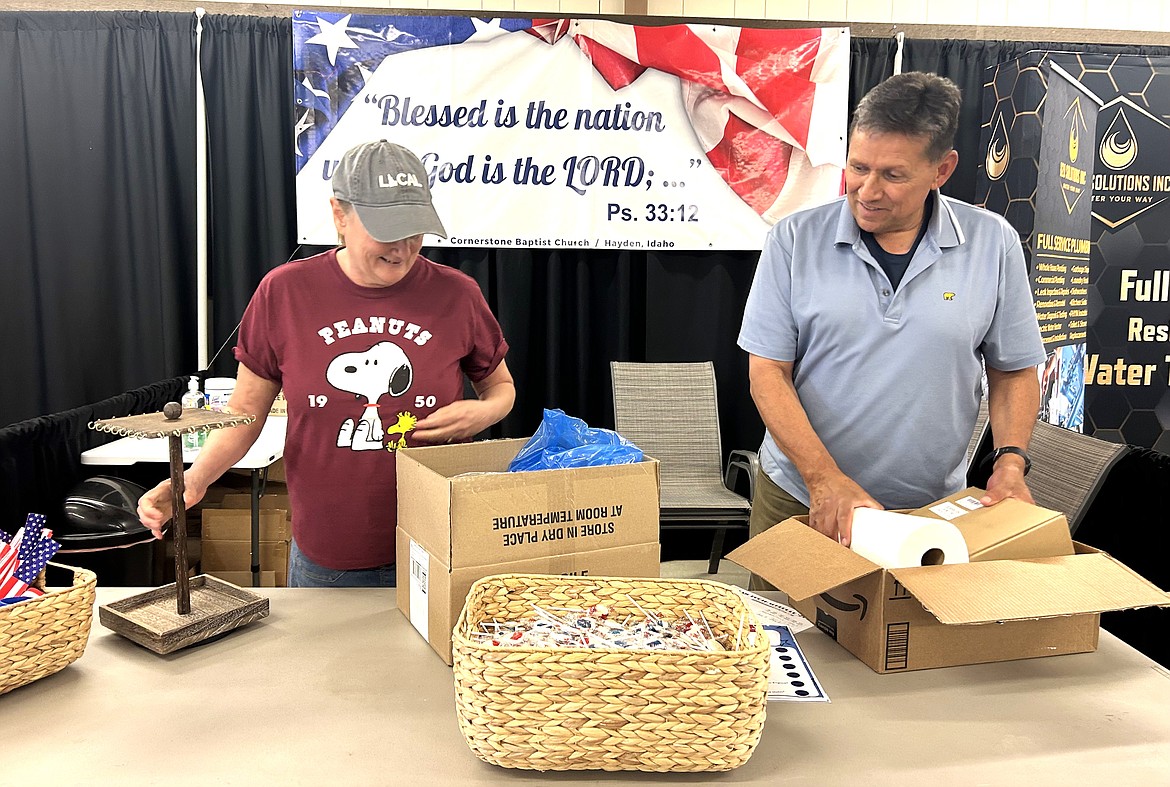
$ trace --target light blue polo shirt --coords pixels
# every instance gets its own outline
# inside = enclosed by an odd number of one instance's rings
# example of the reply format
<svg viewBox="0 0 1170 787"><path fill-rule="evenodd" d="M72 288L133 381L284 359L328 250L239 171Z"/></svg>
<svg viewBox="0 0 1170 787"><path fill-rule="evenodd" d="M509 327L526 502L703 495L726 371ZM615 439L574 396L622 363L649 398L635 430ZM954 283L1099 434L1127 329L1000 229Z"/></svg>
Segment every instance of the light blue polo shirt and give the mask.
<svg viewBox="0 0 1170 787"><path fill-rule="evenodd" d="M896 292L864 243L845 198L784 218L769 231L748 298L738 343L748 353L772 360L794 362L794 385L812 426L842 471L887 508L916 508L960 490L966 485L966 453L982 395L982 360L991 368L1013 372L1045 361L1024 257L1017 232L999 215L935 193L936 204L925 234ZM774 482L807 505L808 491L795 467L767 433L760 451L761 466Z"/></svg>

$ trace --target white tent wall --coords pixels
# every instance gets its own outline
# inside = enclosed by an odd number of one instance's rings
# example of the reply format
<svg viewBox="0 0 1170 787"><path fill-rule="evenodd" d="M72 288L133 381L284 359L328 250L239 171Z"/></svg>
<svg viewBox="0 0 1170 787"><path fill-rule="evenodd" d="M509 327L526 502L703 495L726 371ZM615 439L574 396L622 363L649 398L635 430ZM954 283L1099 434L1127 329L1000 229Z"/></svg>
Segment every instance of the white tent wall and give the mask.
<svg viewBox="0 0 1170 787"><path fill-rule="evenodd" d="M357 0L353 2L276 0L264 3L184 2L177 0L156 0L137 5L137 10L181 11L204 7L209 14L290 15L294 7L331 8L361 12L371 8L384 12L514 13L518 14L636 16L708 19L788 21L795 23L851 24L855 36L882 36L904 32L908 37L939 38L1031 40L1162 45L1170 43L1170 4L1160 0L1031 0L1027 2L984 0L956 3L951 0ZM57 11L124 10L130 5L123 0L68 0L64 1L0 0L0 10Z"/></svg>

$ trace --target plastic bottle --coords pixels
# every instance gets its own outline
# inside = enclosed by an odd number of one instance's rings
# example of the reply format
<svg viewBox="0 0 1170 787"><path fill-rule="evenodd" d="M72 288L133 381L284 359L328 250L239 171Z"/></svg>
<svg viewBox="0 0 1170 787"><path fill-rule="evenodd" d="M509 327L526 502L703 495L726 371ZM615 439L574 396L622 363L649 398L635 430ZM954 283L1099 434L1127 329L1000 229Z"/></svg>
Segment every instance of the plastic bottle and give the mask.
<svg viewBox="0 0 1170 787"><path fill-rule="evenodd" d="M205 383L207 407L212 410L218 412L224 411L236 384L235 378L216 378L207 378Z"/></svg>
<svg viewBox="0 0 1170 787"><path fill-rule="evenodd" d="M181 402L184 410L193 409L205 409L205 397L200 390L198 377L193 375L189 380L187 392L182 395ZM203 430L182 434L182 446L184 450L194 450L202 447L206 439L207 431Z"/></svg>

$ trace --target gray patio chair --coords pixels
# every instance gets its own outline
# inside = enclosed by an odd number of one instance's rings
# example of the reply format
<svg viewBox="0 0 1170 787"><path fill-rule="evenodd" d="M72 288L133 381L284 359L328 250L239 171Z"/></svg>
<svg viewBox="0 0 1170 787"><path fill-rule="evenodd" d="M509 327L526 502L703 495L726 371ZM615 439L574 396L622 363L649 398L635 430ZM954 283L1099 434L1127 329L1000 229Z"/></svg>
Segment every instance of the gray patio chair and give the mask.
<svg viewBox="0 0 1170 787"><path fill-rule="evenodd" d="M1027 481L1037 505L1065 513L1071 532L1075 534L1114 465L1132 449L1128 445L1106 441L1043 422L1038 422L1035 426L1029 448L1032 465Z"/></svg>
<svg viewBox="0 0 1170 787"><path fill-rule="evenodd" d="M639 363L614 361L611 367L616 430L660 463L660 529L715 529L709 561L709 574L717 574L727 529L748 527L758 460L754 451L732 450L726 468L722 462L715 375L712 363ZM748 498L734 491L741 471L747 476Z"/></svg>

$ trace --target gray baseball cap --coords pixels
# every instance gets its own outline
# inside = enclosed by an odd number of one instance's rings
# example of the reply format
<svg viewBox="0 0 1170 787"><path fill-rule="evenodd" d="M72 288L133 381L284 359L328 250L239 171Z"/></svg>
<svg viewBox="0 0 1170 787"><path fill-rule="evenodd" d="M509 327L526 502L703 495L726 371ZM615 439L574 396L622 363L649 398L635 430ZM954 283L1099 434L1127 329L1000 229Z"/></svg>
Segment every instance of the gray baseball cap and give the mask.
<svg viewBox="0 0 1170 787"><path fill-rule="evenodd" d="M447 234L432 204L427 172L418 157L405 147L383 140L361 143L347 151L342 157L331 179L335 197L352 204L369 235L378 241L387 243L426 233L446 238Z"/></svg>

